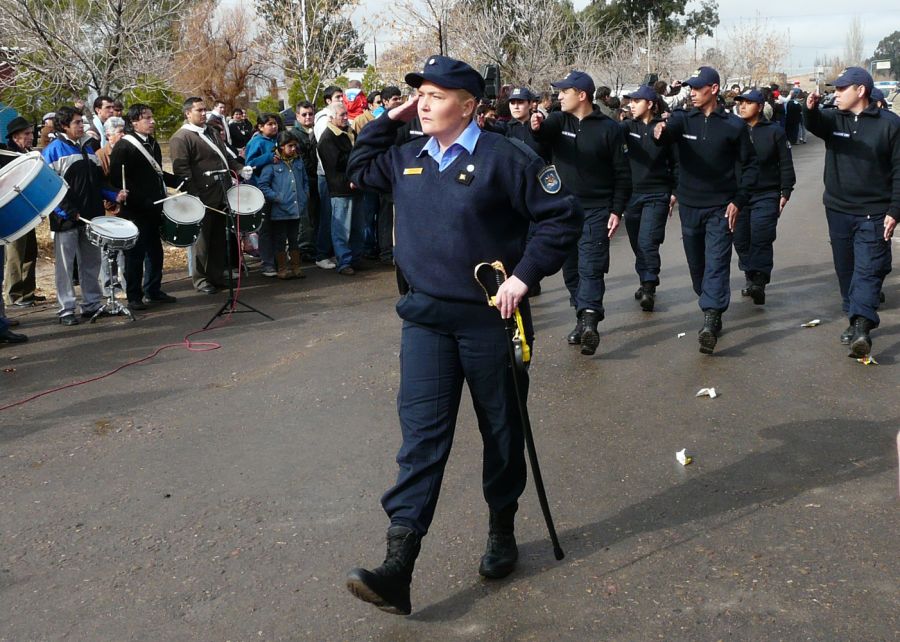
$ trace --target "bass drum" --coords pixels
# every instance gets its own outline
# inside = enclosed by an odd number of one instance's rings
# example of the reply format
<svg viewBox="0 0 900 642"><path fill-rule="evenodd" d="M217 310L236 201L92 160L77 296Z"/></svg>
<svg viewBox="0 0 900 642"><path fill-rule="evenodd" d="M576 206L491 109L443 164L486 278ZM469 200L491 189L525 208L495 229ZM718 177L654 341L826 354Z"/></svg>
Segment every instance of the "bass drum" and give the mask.
<svg viewBox="0 0 900 642"><path fill-rule="evenodd" d="M196 241L200 234L201 226L206 209L200 198L187 194L182 194L175 198L171 198L163 202L163 218L160 230L161 237L164 242L175 247L189 247Z"/></svg>
<svg viewBox="0 0 900 642"><path fill-rule="evenodd" d="M22 237L38 225L42 219L48 216L64 197L68 189L67 184L44 162L40 152L30 152L15 159L0 170L0 244L8 244Z"/></svg>

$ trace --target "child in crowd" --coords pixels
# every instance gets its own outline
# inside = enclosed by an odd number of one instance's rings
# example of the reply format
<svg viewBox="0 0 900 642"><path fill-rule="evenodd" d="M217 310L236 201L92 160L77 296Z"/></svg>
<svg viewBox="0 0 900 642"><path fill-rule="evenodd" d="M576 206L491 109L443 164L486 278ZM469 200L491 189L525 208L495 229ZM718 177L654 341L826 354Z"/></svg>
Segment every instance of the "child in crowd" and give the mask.
<svg viewBox="0 0 900 642"><path fill-rule="evenodd" d="M279 162L269 164L264 167L257 183L271 207L266 224L270 227L278 279L304 278L300 268L301 257L300 250L301 239L307 244L311 230L308 214L309 188L305 165L299 157L299 144L293 132L282 131L278 134L276 155Z"/></svg>

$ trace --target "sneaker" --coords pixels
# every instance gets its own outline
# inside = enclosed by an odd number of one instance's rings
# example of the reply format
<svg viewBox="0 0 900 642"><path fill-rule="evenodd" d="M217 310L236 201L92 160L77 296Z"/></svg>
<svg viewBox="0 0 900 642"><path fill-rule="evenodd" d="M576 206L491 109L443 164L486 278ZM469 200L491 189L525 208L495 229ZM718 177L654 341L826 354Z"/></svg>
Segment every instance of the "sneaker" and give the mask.
<svg viewBox="0 0 900 642"><path fill-rule="evenodd" d="M316 266L322 269L328 270L337 268L337 265L330 259L325 259L316 261Z"/></svg>
<svg viewBox="0 0 900 642"><path fill-rule="evenodd" d="M275 268L268 266L264 266L261 272L262 276L267 277L277 277L277 272Z"/></svg>

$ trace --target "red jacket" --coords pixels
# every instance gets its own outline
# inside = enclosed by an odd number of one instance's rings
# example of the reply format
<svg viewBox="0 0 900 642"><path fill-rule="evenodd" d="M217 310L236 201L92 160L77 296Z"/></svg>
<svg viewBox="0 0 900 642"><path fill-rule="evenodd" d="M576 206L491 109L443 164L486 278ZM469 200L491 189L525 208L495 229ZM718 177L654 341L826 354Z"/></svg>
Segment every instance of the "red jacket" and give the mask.
<svg viewBox="0 0 900 642"><path fill-rule="evenodd" d="M363 113L367 107L367 98L365 93L361 90L360 90L359 94L351 101L347 99L346 94L345 94L343 99L348 111L348 117L351 121Z"/></svg>

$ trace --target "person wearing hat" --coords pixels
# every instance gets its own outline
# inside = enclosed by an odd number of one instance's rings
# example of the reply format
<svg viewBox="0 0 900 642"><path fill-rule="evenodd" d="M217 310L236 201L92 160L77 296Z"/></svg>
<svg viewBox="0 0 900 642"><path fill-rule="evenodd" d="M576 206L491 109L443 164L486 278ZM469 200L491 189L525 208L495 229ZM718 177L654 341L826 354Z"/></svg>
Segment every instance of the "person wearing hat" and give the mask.
<svg viewBox="0 0 900 642"><path fill-rule="evenodd" d="M598 323L604 319L603 299L605 291L604 275L609 271L609 242L617 230L631 191L631 175L622 131L618 124L592 103L595 87L592 78L584 72L573 70L564 79L551 84L557 91L562 111L551 113L545 120L541 113L532 114L531 124L536 140L548 146L564 186L574 194L584 209L584 224L580 240L563 267L563 276L570 295L570 303L576 310L576 326L566 338L571 345L580 344L582 355L594 355L599 344Z"/></svg>
<svg viewBox="0 0 900 642"><path fill-rule="evenodd" d="M701 353L712 355L722 328L722 315L730 304L730 268L732 248L732 236L739 213L749 202L751 189L757 182L759 167L748 129L740 118L727 112L717 102L720 84L719 74L715 69L703 65L684 83L690 87L690 96L693 108L686 112L675 112L668 120L654 126L654 137L659 144L677 146L679 170L676 194L679 205L683 242L694 290L699 297L699 306L704 314L703 326L697 335Z"/></svg>
<svg viewBox="0 0 900 642"><path fill-rule="evenodd" d="M643 310L649 312L654 309L656 288L659 284L661 262L659 248L664 241L666 223L672 213L675 203L673 192L677 176L677 167L673 148L656 146L653 136L655 125L663 120L659 118L659 105L664 104L655 89L648 85L642 85L639 89L624 96L630 100L631 117L620 124L625 135L632 180L632 193L624 212L624 223L635 258L635 267L640 284L635 296Z"/></svg>
<svg viewBox="0 0 900 642"><path fill-rule="evenodd" d="M396 306L403 321L400 358L401 379L397 403L402 432L397 482L381 499L390 521L385 562L375 570L352 569L346 585L356 597L394 614L410 613L410 585L415 560L431 524L453 438L463 383L468 384L484 445L482 490L490 512L488 546L478 570L485 578L502 578L514 570L518 554L514 533L514 518L526 481L523 435L502 318L510 318L518 306L531 333L527 291L541 278L558 270L573 246L581 226L581 212L575 199L564 189L555 172L522 143L479 129L472 119L485 87L481 75L464 62L438 55L428 58L421 73L408 73L405 82L418 89L417 96L365 126L348 163L349 180L362 188L393 192L395 203L396 262L409 287ZM501 260L510 274L496 295L498 311L486 305L485 294L472 275L478 263ZM397 131L418 113L424 136L395 146ZM529 220L538 224L533 238L526 244Z"/></svg>
<svg viewBox="0 0 900 642"><path fill-rule="evenodd" d="M752 297L754 304L763 305L766 299L765 287L770 282L773 265L773 248L778 220L789 199L796 180L790 148L785 131L761 115L764 99L761 92L755 89L749 89L735 98L740 117L746 122L759 164L759 178L750 191L749 203L738 219L734 232L733 243L739 258L739 267L745 274L747 285L741 295Z"/></svg>
<svg viewBox="0 0 900 642"><path fill-rule="evenodd" d="M843 306L850 323L841 336L841 343L850 346L850 355L857 358L869 356L872 344L870 332L880 324L878 310L883 282L892 265L891 240L900 212L900 117L878 108L871 99L874 82L868 72L860 67L847 67L834 82L836 109L821 110L817 106L819 95L815 91L807 97L804 113L809 131L826 142L824 202L835 269L839 283Z"/></svg>
<svg viewBox="0 0 900 642"><path fill-rule="evenodd" d="M16 307L28 307L47 300L45 296L36 295L36 267L38 252L36 230L33 229L6 247L6 261L4 271L5 294L9 297L10 303ZM24 154L31 151L34 139L32 126L25 118L18 116L7 125L7 143L5 147L8 151ZM13 160L11 156L0 156L0 168Z"/></svg>
<svg viewBox="0 0 900 642"><path fill-rule="evenodd" d="M537 98L527 87L513 87L509 93L508 104L511 117L506 126L505 135L509 138L517 139L528 146L546 161L550 162L550 154L546 147L535 139L530 127L531 108L532 102Z"/></svg>

